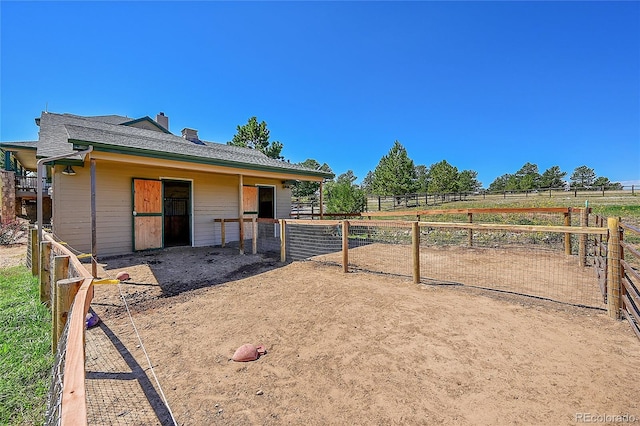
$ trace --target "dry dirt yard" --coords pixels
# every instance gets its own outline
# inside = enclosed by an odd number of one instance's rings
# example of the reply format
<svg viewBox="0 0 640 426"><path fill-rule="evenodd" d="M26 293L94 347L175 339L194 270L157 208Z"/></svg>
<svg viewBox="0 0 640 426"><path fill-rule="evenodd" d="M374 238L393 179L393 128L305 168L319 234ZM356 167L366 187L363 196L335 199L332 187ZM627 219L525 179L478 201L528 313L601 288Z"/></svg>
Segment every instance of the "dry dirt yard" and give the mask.
<svg viewBox="0 0 640 426"><path fill-rule="evenodd" d="M239 256L232 249L211 248L175 249L101 261L105 277L126 269L133 279L119 286L131 306L134 320L178 424L190 425L233 424L487 424L576 424L577 416L625 416L640 422L640 343L626 323L613 321L602 311L458 286L415 285L403 278L369 273L342 273L340 268L311 262L279 263L275 259L254 255ZM93 306L110 329L143 367L147 365L119 296L118 286L97 286ZM255 362L237 363L229 360L236 349L244 343L264 344L269 352ZM128 424L147 424L134 415Z"/></svg>
<svg viewBox="0 0 640 426"><path fill-rule="evenodd" d="M113 346L133 356L141 374L151 376L119 293L126 295L136 325L178 424L184 425L237 424L476 424L570 425L581 419L640 421L640 343L626 323L613 321L602 311L458 286L425 286L397 277L367 273L342 273L340 268L311 262L280 264L276 259L255 255L238 256L234 250L209 247L194 249L179 248L102 260L100 272L104 278L126 269L133 279L119 286L96 286L93 306L111 334L105 345L88 348L87 375L90 424L167 424L168 417L143 408L149 402L137 400L130 375L96 373L113 367L105 355ZM229 360L236 348L245 343L265 344L269 353L254 362L238 363ZM24 263L25 246L0 247L0 267ZM88 344L100 329L88 331Z"/></svg>

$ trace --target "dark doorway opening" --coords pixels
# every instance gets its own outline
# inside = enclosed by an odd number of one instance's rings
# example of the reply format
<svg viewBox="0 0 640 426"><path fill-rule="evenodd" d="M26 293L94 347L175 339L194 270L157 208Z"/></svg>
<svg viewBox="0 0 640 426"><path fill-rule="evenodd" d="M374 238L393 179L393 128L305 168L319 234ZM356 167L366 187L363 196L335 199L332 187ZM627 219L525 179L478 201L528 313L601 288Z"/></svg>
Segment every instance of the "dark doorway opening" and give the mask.
<svg viewBox="0 0 640 426"><path fill-rule="evenodd" d="M274 195L275 189L272 187L258 187L258 218L275 218L275 207L274 209L275 193Z"/></svg>
<svg viewBox="0 0 640 426"><path fill-rule="evenodd" d="M164 247L191 245L191 201L190 197L191 191L191 186L190 182L178 181L163 181L164 205Z"/></svg>

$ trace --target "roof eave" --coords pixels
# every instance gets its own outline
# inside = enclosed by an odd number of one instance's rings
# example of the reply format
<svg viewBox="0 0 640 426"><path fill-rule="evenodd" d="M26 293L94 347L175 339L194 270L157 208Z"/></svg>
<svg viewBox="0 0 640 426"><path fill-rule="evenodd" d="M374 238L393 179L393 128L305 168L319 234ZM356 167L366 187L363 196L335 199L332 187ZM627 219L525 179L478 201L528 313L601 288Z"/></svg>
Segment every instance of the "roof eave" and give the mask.
<svg viewBox="0 0 640 426"><path fill-rule="evenodd" d="M73 144L74 148L79 147L85 147L91 144L96 151L127 155L134 155L152 158L218 166L234 168L242 168L255 171L259 171L317 177L330 179L334 175L326 172L306 170L301 170L290 168L284 168L225 160L193 156L184 154L170 153L162 151L147 150L140 148L118 146L74 139L69 139L69 142Z"/></svg>

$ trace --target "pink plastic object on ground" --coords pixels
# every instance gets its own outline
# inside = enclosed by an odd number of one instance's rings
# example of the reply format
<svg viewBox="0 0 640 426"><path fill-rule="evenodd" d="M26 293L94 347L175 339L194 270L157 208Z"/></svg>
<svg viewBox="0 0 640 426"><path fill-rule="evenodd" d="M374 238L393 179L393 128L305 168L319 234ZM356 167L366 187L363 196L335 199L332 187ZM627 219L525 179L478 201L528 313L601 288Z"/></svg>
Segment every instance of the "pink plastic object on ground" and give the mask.
<svg viewBox="0 0 640 426"><path fill-rule="evenodd" d="M130 279L129 273L125 271L121 271L116 275L116 279L120 281L125 281Z"/></svg>
<svg viewBox="0 0 640 426"><path fill-rule="evenodd" d="M266 354L266 348L262 345L257 346L250 344L244 344L236 350L233 356L232 355L232 360L238 362L245 362L252 361L258 359L261 355Z"/></svg>

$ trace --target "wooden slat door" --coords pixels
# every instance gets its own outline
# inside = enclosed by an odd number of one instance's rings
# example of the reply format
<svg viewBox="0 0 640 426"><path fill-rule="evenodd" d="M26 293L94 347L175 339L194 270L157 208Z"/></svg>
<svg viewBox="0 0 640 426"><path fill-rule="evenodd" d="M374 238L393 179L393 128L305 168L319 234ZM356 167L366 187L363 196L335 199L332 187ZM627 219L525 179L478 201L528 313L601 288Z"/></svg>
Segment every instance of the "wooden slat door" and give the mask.
<svg viewBox="0 0 640 426"><path fill-rule="evenodd" d="M134 251L159 248L163 248L163 236L162 231L163 227L162 208L162 182L158 180L138 179L133 179L133 217L134 239Z"/></svg>

